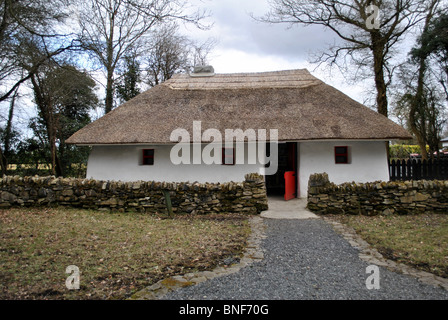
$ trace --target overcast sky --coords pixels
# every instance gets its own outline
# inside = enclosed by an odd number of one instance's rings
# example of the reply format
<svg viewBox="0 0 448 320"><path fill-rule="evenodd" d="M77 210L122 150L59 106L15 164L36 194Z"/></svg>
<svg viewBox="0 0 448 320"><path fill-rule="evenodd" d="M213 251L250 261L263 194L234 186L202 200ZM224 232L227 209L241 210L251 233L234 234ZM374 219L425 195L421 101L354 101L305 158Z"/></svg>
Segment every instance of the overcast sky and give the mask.
<svg viewBox="0 0 448 320"><path fill-rule="evenodd" d="M273 70L280 66L296 66L306 62L309 53L323 48L335 39L332 33L326 32L320 27L295 27L287 30L287 24L272 25L256 21L250 16L251 12L255 16L260 17L269 11L269 6L267 0L196 0L197 5L210 11L212 16L207 20L214 24L210 31L195 32L203 38L212 37L218 39L217 53L213 61L218 72L258 71ZM238 55L245 60L234 60L232 55Z"/></svg>
<svg viewBox="0 0 448 320"><path fill-rule="evenodd" d="M331 73L323 68L316 69L316 65L311 65L312 55L324 51L332 44L339 39L330 31L318 26L311 26L307 27L295 26L289 29L287 24L279 24L273 25L259 22L252 18L250 14L260 17L269 11L268 0L195 0L190 3L211 12L211 17L207 20L213 23L213 27L207 31L199 31L192 26L188 27L186 33L190 36L204 41L208 38L215 38L218 42L209 59L210 64L214 67L216 73L254 72L273 71L306 68L315 76L340 90L361 103L366 103L369 96L365 91L367 87L358 85L351 87L335 69Z"/></svg>
<svg viewBox="0 0 448 320"><path fill-rule="evenodd" d="M272 25L256 21L251 15L258 17L265 15L270 9L268 0L188 0L192 7L199 8L209 11L211 15L206 22L214 25L210 30L202 31L191 25L187 25L183 32L188 36L201 42L205 42L209 38L217 39L217 44L209 57L209 61L217 73L255 72L286 70L306 68L316 77L333 86L359 102L371 107L374 103L375 91L372 81L351 85L343 78L351 75L341 75L335 67L331 72L323 67L316 69L317 66L310 63L314 54L323 52L339 40L334 33L317 26L304 27L296 25L290 28L285 24ZM22 114L17 114L17 118L23 118L26 125L35 108L21 110ZM8 106L3 104L1 110L7 110ZM100 87L99 95L103 94L104 89Z"/></svg>

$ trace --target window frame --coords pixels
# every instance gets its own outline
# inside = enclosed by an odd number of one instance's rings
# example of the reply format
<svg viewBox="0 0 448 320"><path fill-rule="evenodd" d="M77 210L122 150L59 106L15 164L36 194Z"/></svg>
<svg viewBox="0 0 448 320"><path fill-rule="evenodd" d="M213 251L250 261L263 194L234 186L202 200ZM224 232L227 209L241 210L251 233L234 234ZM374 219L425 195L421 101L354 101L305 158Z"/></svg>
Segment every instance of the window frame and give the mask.
<svg viewBox="0 0 448 320"><path fill-rule="evenodd" d="M349 158L349 147L347 146L335 146L334 149L335 164L348 164L350 163ZM338 153L338 148L345 148L345 152L343 153ZM345 161L341 162L342 161L338 161L338 157L345 157Z"/></svg>
<svg viewBox="0 0 448 320"><path fill-rule="evenodd" d="M226 148L224 147L222 148L221 163L222 165L231 166L235 165L235 149L234 147L230 148ZM225 150L232 150L232 163L226 163L225 159L228 158L230 158L230 156L226 156Z"/></svg>
<svg viewBox="0 0 448 320"><path fill-rule="evenodd" d="M155 149L142 149L141 155L142 157L141 165L144 166L153 166L155 162ZM152 151L152 155L145 155L146 150L147 151ZM147 159L152 159L152 163L145 163L146 158Z"/></svg>

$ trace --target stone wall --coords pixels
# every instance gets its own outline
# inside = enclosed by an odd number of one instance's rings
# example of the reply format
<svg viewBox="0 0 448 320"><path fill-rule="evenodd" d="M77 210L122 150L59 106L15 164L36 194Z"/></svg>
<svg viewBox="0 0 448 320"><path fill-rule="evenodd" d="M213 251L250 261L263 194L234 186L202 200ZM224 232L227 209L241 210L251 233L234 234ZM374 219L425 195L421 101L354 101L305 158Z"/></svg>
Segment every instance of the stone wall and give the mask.
<svg viewBox="0 0 448 320"><path fill-rule="evenodd" d="M425 212L448 213L448 181L406 181L386 182L360 183L345 183L340 185L336 185L330 182L326 173L322 174L315 174L310 177L308 189L308 208L314 212L324 214L352 214L375 215L382 214L386 215L391 214L413 214Z"/></svg>
<svg viewBox="0 0 448 320"><path fill-rule="evenodd" d="M238 183L211 184L151 182L144 181L128 182L101 181L81 179L46 177L29 177L7 176L0 180L0 208L48 206L67 206L80 208L119 211L134 211L154 213L167 213L167 207L163 190L169 191L172 207L174 213L202 214L213 213L241 213L256 214L267 209L267 200L264 177L257 174L247 174L244 182Z"/></svg>

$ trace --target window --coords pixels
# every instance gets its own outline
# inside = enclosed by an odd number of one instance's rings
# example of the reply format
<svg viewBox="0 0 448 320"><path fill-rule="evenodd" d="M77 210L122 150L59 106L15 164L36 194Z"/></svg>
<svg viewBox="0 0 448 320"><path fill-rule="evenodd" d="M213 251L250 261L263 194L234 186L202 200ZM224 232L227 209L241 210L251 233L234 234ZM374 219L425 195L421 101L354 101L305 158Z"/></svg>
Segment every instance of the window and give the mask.
<svg viewBox="0 0 448 320"><path fill-rule="evenodd" d="M234 165L235 163L235 161L234 148L223 148L222 151L222 165Z"/></svg>
<svg viewBox="0 0 448 320"><path fill-rule="evenodd" d="M145 149L143 150L142 151L142 165L154 165L154 149Z"/></svg>
<svg viewBox="0 0 448 320"><path fill-rule="evenodd" d="M338 146L336 147L335 148L335 163L338 164L348 164L349 162L348 151L348 147L346 146Z"/></svg>

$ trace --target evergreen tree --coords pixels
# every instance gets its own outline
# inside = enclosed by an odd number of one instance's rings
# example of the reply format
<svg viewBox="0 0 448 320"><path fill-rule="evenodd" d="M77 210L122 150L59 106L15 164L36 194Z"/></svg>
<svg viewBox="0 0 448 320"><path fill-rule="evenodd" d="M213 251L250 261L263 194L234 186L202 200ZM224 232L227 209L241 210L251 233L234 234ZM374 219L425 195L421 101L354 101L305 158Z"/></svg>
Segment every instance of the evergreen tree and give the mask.
<svg viewBox="0 0 448 320"><path fill-rule="evenodd" d="M135 54L131 54L124 57L124 70L121 74L121 76L116 87L116 93L121 103L128 101L136 96L140 93L140 89L138 86L141 80L140 69L140 65Z"/></svg>

